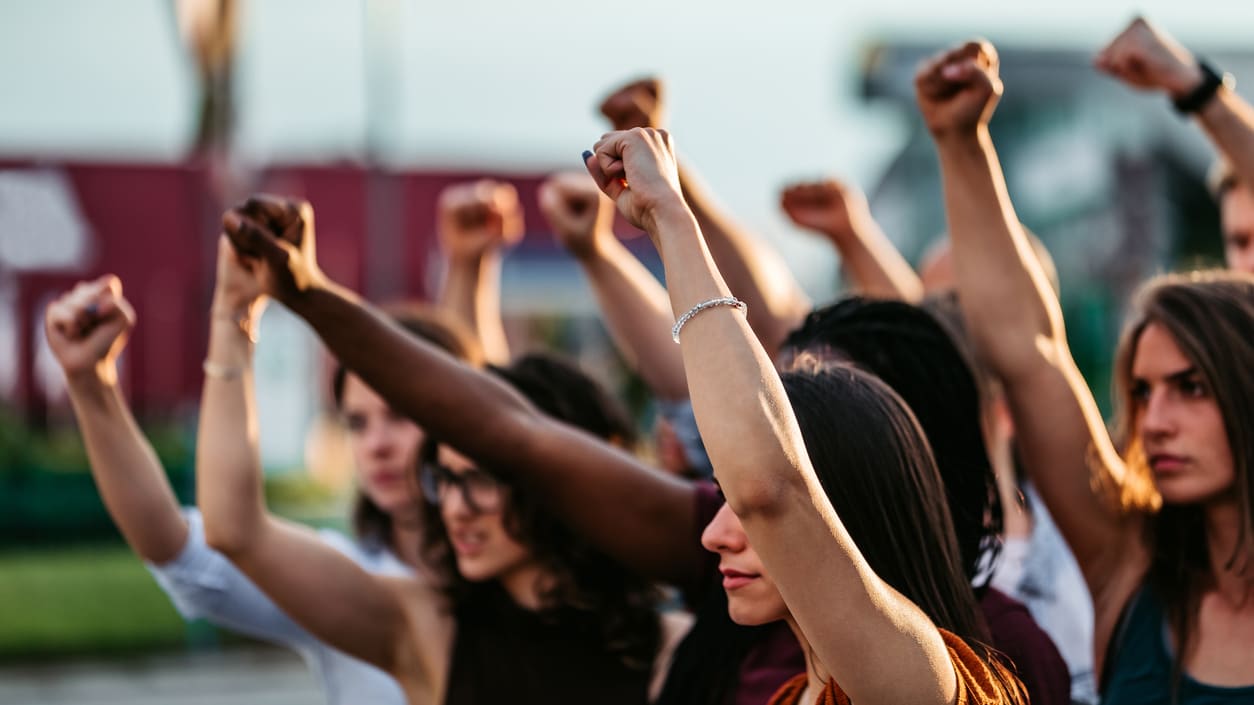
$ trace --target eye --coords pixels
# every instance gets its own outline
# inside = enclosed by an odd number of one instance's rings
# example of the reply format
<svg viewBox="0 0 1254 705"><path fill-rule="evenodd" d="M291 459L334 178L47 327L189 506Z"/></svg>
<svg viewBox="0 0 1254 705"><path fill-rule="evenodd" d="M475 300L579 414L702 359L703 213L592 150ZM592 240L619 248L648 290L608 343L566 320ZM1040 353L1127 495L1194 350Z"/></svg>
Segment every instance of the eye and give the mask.
<svg viewBox="0 0 1254 705"><path fill-rule="evenodd" d="M350 432L355 433L360 433L365 430L367 424L365 416L360 414L352 413L345 415L344 420L345 425Z"/></svg>
<svg viewBox="0 0 1254 705"><path fill-rule="evenodd" d="M1178 388L1183 396L1191 398L1203 398L1209 395L1209 391L1206 385L1200 378L1195 377L1191 377L1181 380L1178 384Z"/></svg>
<svg viewBox="0 0 1254 705"><path fill-rule="evenodd" d="M1137 379L1133 384L1130 391L1130 395L1133 402L1139 406L1148 402L1150 394L1150 386L1145 382Z"/></svg>

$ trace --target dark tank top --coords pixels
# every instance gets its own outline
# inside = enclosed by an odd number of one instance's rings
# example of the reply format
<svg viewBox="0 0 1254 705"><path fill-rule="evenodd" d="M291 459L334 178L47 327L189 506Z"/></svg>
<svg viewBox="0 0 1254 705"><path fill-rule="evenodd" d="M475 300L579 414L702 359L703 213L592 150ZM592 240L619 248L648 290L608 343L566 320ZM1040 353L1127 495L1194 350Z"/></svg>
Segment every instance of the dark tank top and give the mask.
<svg viewBox="0 0 1254 705"><path fill-rule="evenodd" d="M601 705L646 705L652 668L635 669L625 666L618 654L609 652L597 616L567 608L534 613L517 605L500 585L495 582L473 586L455 608L456 627L445 705Z"/></svg>
<svg viewBox="0 0 1254 705"><path fill-rule="evenodd" d="M1123 617L1112 646L1103 686L1102 705L1254 705L1254 674L1250 674L1251 685L1243 687L1218 687L1199 682L1183 673L1180 678L1178 700L1172 697L1172 676L1173 658L1164 611L1160 600L1149 587L1142 587L1133 598Z"/></svg>

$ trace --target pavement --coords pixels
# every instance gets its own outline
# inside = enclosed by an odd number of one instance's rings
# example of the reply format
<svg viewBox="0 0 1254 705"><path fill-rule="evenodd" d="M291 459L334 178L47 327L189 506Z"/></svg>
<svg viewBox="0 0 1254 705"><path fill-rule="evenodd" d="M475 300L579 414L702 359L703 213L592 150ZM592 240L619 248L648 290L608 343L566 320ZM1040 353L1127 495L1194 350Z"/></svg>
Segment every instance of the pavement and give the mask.
<svg viewBox="0 0 1254 705"><path fill-rule="evenodd" d="M0 705L322 705L325 701L303 661L291 651L258 647L244 647L218 651L127 658L123 660L98 660L65 662L50 664L0 666Z"/></svg>

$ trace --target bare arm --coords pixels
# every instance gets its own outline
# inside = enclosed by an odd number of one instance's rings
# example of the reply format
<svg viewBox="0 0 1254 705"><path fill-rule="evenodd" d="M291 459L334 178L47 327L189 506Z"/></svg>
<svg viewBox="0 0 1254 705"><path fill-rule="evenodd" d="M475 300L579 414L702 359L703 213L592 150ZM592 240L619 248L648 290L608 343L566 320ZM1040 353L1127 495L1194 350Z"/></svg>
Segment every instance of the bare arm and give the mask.
<svg viewBox="0 0 1254 705"><path fill-rule="evenodd" d="M799 325L812 308L811 303L776 250L744 228L716 200L689 165L680 165L679 172L683 195L703 232L710 251L730 287L749 307L749 322L773 357L788 332ZM599 108L617 130L645 127L658 128L663 126L665 109L662 82L654 77L628 83L606 98Z"/></svg>
<svg viewBox="0 0 1254 705"><path fill-rule="evenodd" d="M390 405L477 462L512 475L545 501L548 508L605 552L646 576L682 584L694 578L693 548L685 538L695 535L696 506L693 486L640 463L636 458L590 435L544 416L505 382L466 365L396 327L352 293L324 279L313 258L312 211L307 208L292 222L302 235L280 238L254 224L229 232L239 249L262 257L273 280L266 288L312 326L333 354L387 400Z"/></svg>
<svg viewBox="0 0 1254 705"><path fill-rule="evenodd" d="M788 187L781 196L781 207L798 226L820 233L831 241L839 253L843 266L851 278L854 292L867 297L918 302L924 297L924 289L919 277L883 231L870 212L865 196L857 188L831 180L799 184Z"/></svg>
<svg viewBox="0 0 1254 705"><path fill-rule="evenodd" d="M1136 88L1158 91L1174 99L1186 96L1202 83L1203 76L1196 57L1164 31L1142 18L1137 18L1098 54L1095 62L1098 68ZM1195 115L1207 135L1229 162L1241 183L1254 185L1254 108L1228 87L1222 87Z"/></svg>
<svg viewBox="0 0 1254 705"><path fill-rule="evenodd" d="M44 328L52 351L65 372L69 394L90 461L93 476L109 514L132 549L144 560L159 565L175 558L187 541L188 529L174 493L154 451L141 432L118 385L116 361L135 322L134 312L122 296L121 283L116 277L110 276L83 283L48 306Z"/></svg>
<svg viewBox="0 0 1254 705"><path fill-rule="evenodd" d="M465 323L479 340L488 362L500 365L509 363L510 355L500 310L501 293L500 288L501 264L504 248L517 242L523 235L522 209L515 189L509 184L484 180L477 182L450 186L442 192L439 201L439 239L448 263L447 274L439 296L439 303Z"/></svg>
<svg viewBox="0 0 1254 705"><path fill-rule="evenodd" d="M715 308L692 319L682 331L681 346L697 418L729 506L736 512L790 610L824 666L855 702L951 703L957 690L956 677L939 632L919 609L890 588L871 570L836 515L810 464L795 416L770 358L743 316L731 308ZM640 129L609 134L598 143L590 170L628 218L644 227L658 243L666 269L673 311L678 316L697 303L731 294L703 241L698 222L683 202L669 137L662 131ZM631 185L623 189L620 176Z"/></svg>
<svg viewBox="0 0 1254 705"><path fill-rule="evenodd" d="M1136 543L1136 523L1116 502L1125 469L1111 442L1095 402L1068 349L1060 307L1014 211L986 125L1001 90L995 51L989 44L970 43L933 59L921 69L916 84L920 107L937 143L962 309L979 352L1004 383L1022 458L1095 592L1129 559L1129 548Z"/></svg>
<svg viewBox="0 0 1254 705"><path fill-rule="evenodd" d="M647 269L612 233L614 209L586 173L554 175L541 186L540 204L558 239L579 263L591 285L611 336L629 366L639 374L657 397L668 400L686 399L688 391L680 352L670 339L671 312L665 289Z"/></svg>
<svg viewBox="0 0 1254 705"><path fill-rule="evenodd" d="M316 636L343 651L394 674L404 660L406 614L396 592L382 579L370 576L345 555L319 540L312 531L283 522L266 512L262 491L258 439L258 424L253 385L252 343L245 329L256 325L256 289L251 289L245 267L223 238L219 243L218 285L215 294L196 454L198 494L208 544L228 557L289 615Z"/></svg>

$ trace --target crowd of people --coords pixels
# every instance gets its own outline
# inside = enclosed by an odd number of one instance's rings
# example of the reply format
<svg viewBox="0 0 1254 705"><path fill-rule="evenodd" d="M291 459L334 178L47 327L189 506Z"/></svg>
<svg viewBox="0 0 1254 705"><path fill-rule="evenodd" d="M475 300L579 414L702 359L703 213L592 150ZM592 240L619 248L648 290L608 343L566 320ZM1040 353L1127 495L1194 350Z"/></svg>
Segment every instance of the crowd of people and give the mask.
<svg viewBox="0 0 1254 705"><path fill-rule="evenodd" d="M1069 351L1049 252L1018 221L988 128L1002 91L996 50L988 42L965 42L922 63L914 80L918 106L939 155L948 233L916 272L877 225L859 191L836 181L795 184L782 192L781 207L796 224L830 238L852 280L852 296L815 308L778 254L717 205L665 131L663 85L652 78L623 85L600 105L612 129L583 154L583 172L554 174L538 194L552 233L584 270L615 345L661 403L656 454L637 456L635 423L608 391L559 354L512 355L500 319L500 256L524 232L518 195L510 184L486 181L450 186L440 198L437 228L449 270L436 306L377 307L328 279L317 264L313 203L258 194L223 215L196 447L197 508L181 508L118 388L117 360L136 317L115 276L82 283L48 306L46 336L63 370L101 495L120 530L183 615L293 647L308 660L331 703L485 704L498 702L783 705L796 703L1049 704L1254 704L1254 395L1254 113L1220 73L1141 18L1098 53L1096 67L1133 86L1162 93L1200 125L1222 155L1213 178L1229 269L1165 274L1144 283L1136 297L1114 361L1118 417L1111 433ZM338 361L332 395L348 430L359 483L350 536L294 525L268 512L262 490L252 358L262 307L270 298L306 321ZM666 269L664 287L613 234L616 213L649 235Z"/></svg>

